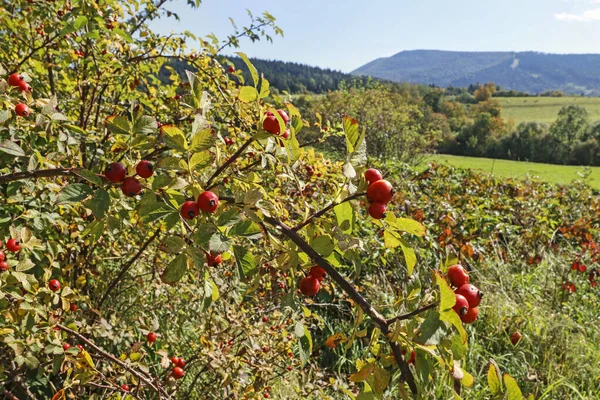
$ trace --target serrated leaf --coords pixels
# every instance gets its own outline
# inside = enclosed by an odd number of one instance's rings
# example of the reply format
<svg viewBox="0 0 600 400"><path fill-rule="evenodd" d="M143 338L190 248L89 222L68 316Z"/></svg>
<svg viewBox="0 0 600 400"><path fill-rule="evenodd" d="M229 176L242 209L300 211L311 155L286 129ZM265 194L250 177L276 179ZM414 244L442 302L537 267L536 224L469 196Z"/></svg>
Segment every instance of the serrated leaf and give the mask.
<svg viewBox="0 0 600 400"><path fill-rule="evenodd" d="M114 28L113 31L113 33L117 34L127 42L129 43L133 43L133 39L132 38L128 33L118 28Z"/></svg>
<svg viewBox="0 0 600 400"><path fill-rule="evenodd" d="M190 152L194 153L209 149L213 145L214 141L214 137L211 132L211 128L205 129L197 133L192 137L191 144Z"/></svg>
<svg viewBox="0 0 600 400"><path fill-rule="evenodd" d="M245 103L249 103L256 100L258 97L258 93L255 87L249 86L245 86L240 89L239 96L238 95L239 100Z"/></svg>
<svg viewBox="0 0 600 400"><path fill-rule="evenodd" d="M506 390L507 400L523 400L523 396L521 391L515 379L508 374L504 374L503 379Z"/></svg>
<svg viewBox="0 0 600 400"><path fill-rule="evenodd" d="M389 384L390 380L390 375L388 371L376 365L373 374L373 389L376 394L382 395Z"/></svg>
<svg viewBox="0 0 600 400"><path fill-rule="evenodd" d="M134 134L143 135L148 135L153 133L157 130L158 126L156 119L150 116L142 116L135 121L132 131Z"/></svg>
<svg viewBox="0 0 600 400"><path fill-rule="evenodd" d="M337 225L339 226L343 233L348 234L352 233L354 226L354 210L350 202L344 202L334 207L334 211L336 218Z"/></svg>
<svg viewBox="0 0 600 400"><path fill-rule="evenodd" d="M393 229L419 236L425 236L426 230L424 225L417 221L412 219L404 218L397 218L392 226ZM391 212L389 215L393 215Z"/></svg>
<svg viewBox="0 0 600 400"><path fill-rule="evenodd" d="M60 204L73 203L81 201L91 195L93 192L92 188L84 184L76 183L74 184L70 184L63 188L59 194L58 193L57 202Z"/></svg>
<svg viewBox="0 0 600 400"><path fill-rule="evenodd" d="M189 164L191 169L199 170L204 168L211 164L213 160L210 151L204 151L202 152L194 153L190 159Z"/></svg>
<svg viewBox="0 0 600 400"><path fill-rule="evenodd" d="M436 272L436 282L440 290L440 298L441 298L439 307L441 311L446 311L451 309L456 303L456 296L454 292L448 284L442 275L438 272Z"/></svg>
<svg viewBox="0 0 600 400"><path fill-rule="evenodd" d="M231 246L231 240L226 237L220 233L214 233L210 238L209 243L208 241L210 251L216 254L224 253L224 252L228 251Z"/></svg>
<svg viewBox="0 0 600 400"><path fill-rule="evenodd" d="M239 273L242 278L246 278L251 276L255 273L257 268L257 264L255 258L252 253L248 250L241 246L233 246L236 263Z"/></svg>
<svg viewBox="0 0 600 400"><path fill-rule="evenodd" d="M416 342L426 345L438 345L445 332L445 326L439 317L439 313L436 311L430 311L427 315L427 317L421 326L419 335Z"/></svg>
<svg viewBox="0 0 600 400"><path fill-rule="evenodd" d="M110 206L111 199L109 193L103 189L97 189L93 197L86 204L92 211L97 218L103 218L105 214L108 210Z"/></svg>
<svg viewBox="0 0 600 400"><path fill-rule="evenodd" d="M499 395L502 391L502 384L500 380L500 372L498 368L495 364L495 362L491 362L487 372L487 377L488 385L493 395Z"/></svg>
<svg viewBox="0 0 600 400"><path fill-rule="evenodd" d="M348 154L353 153L357 149L360 144L359 141L360 137L359 130L359 125L357 121L353 118L347 115L343 117L343 128L346 139L347 150Z"/></svg>
<svg viewBox="0 0 600 400"><path fill-rule="evenodd" d="M183 278L187 271L187 256L184 254L180 254L171 261L161 276L161 280L165 283L172 284L177 282Z"/></svg>
<svg viewBox="0 0 600 400"><path fill-rule="evenodd" d="M144 204L140 207L139 212L139 216L142 221L146 223L155 221L164 218L173 214L179 214L179 212L168 205L159 201L154 203L150 203Z"/></svg>
<svg viewBox="0 0 600 400"><path fill-rule="evenodd" d="M181 151L186 151L188 148L187 141L183 132L178 128L174 126L170 125L166 125L161 127L162 139L167 146L173 149Z"/></svg>
<svg viewBox="0 0 600 400"><path fill-rule="evenodd" d="M176 254L181 252L185 245L185 240L180 237L176 236L170 236L163 239L159 247L160 250L168 253L172 253Z"/></svg>
<svg viewBox="0 0 600 400"><path fill-rule="evenodd" d="M0 146L0 151L1 151L8 154L19 157L24 157L27 155L24 151L20 146L13 142L9 140L3 142Z"/></svg>
<svg viewBox="0 0 600 400"><path fill-rule="evenodd" d="M104 221L102 220L95 220L90 223L84 230L81 235L83 237L87 237L88 235L92 235L93 241L97 241L102 235L104 228Z"/></svg>
<svg viewBox="0 0 600 400"><path fill-rule="evenodd" d="M245 53L239 52L235 53L242 59L248 68L250 72L253 82L255 88L258 87L259 81L259 77L258 72L254 66L250 61Z"/></svg>
<svg viewBox="0 0 600 400"><path fill-rule="evenodd" d="M102 185L102 179L97 175L94 172L84 169L76 171L76 174L81 177L96 185Z"/></svg>
<svg viewBox="0 0 600 400"><path fill-rule="evenodd" d="M27 271L33 268L36 265L28 258L22 258L18 263L16 267L16 271L22 272Z"/></svg>
<svg viewBox="0 0 600 400"><path fill-rule="evenodd" d="M299 348L300 358L303 365L307 362L311 355L313 351L313 342L312 337L309 330L304 325L304 335L298 339L300 344Z"/></svg>
<svg viewBox="0 0 600 400"><path fill-rule="evenodd" d="M75 30L77 30L79 29L86 24L87 24L88 20L88 18L84 16L78 16L73 23L73 26Z"/></svg>
<svg viewBox="0 0 600 400"><path fill-rule="evenodd" d="M229 232L229 235L236 236L254 236L262 233L262 228L256 223L249 220L245 220L235 224Z"/></svg>
<svg viewBox="0 0 600 400"><path fill-rule="evenodd" d="M131 132L131 128L129 120L123 116L111 116L106 119L106 126L112 133L129 135Z"/></svg>
<svg viewBox="0 0 600 400"><path fill-rule="evenodd" d="M322 235L314 238L311 244L314 250L324 257L328 257L333 251L335 246L331 237L327 235Z"/></svg>
<svg viewBox="0 0 600 400"><path fill-rule="evenodd" d="M365 381L369 378L375 369L375 365L373 363L369 363L365 365L358 371L350 375L349 380L356 383Z"/></svg>
<svg viewBox="0 0 600 400"><path fill-rule="evenodd" d="M402 250L405 260L407 267L407 272L408 276L411 276L413 272L416 265L417 259L414 249L409 246L407 242L403 238L400 241L400 246Z"/></svg>

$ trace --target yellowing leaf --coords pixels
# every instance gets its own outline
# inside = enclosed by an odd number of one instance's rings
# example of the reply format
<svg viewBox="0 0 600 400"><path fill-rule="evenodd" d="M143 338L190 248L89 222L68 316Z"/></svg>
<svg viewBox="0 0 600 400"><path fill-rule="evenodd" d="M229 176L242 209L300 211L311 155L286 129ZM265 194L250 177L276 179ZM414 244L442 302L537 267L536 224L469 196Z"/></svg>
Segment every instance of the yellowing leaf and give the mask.
<svg viewBox="0 0 600 400"><path fill-rule="evenodd" d="M473 376L469 373L463 370L464 377L461 380L461 384L466 387L471 387L474 383L475 380Z"/></svg>
<svg viewBox="0 0 600 400"><path fill-rule="evenodd" d="M450 287L442 275L438 272L436 272L436 282L439 287L440 291L441 300L440 301L440 310L443 311L451 309L455 305L456 301L456 297L454 291Z"/></svg>
<svg viewBox="0 0 600 400"><path fill-rule="evenodd" d="M326 340L325 345L330 348L335 348L339 345L337 344L343 343L347 341L347 337L345 334L341 333L337 333L333 335L332 335Z"/></svg>
<svg viewBox="0 0 600 400"><path fill-rule="evenodd" d="M375 366L374 364L370 363L361 368L358 372L351 374L349 379L353 382L362 382L369 378L372 373L373 373Z"/></svg>
<svg viewBox="0 0 600 400"><path fill-rule="evenodd" d="M523 396L521 391L515 379L508 374L504 374L503 379L506 387L507 393L507 400L522 400Z"/></svg>
<svg viewBox="0 0 600 400"><path fill-rule="evenodd" d="M95 366L91 357L88 352L84 349L82 349L79 354L78 357L80 361L84 363L84 365L85 365L90 368L95 369Z"/></svg>
<svg viewBox="0 0 600 400"><path fill-rule="evenodd" d="M245 86L240 89L239 97L239 100L245 103L248 103L253 101L257 99L258 98L258 94L257 90L253 87L249 86Z"/></svg>
<svg viewBox="0 0 600 400"><path fill-rule="evenodd" d="M500 372L494 361L491 361L487 374L488 385L493 395L501 394L502 390L502 385L500 381Z"/></svg>

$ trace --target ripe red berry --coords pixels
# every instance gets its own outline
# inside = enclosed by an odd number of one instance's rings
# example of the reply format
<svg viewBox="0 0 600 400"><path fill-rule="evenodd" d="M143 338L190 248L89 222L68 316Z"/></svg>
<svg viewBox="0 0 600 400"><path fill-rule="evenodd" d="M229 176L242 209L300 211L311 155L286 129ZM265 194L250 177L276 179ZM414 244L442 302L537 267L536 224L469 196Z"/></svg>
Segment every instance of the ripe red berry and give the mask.
<svg viewBox="0 0 600 400"><path fill-rule="evenodd" d="M225 144L227 145L231 145L235 142L234 141L233 139L229 137L225 137L224 140Z"/></svg>
<svg viewBox="0 0 600 400"><path fill-rule="evenodd" d="M236 71L235 67L231 66L229 66L228 71L229 73L234 74Z"/></svg>
<svg viewBox="0 0 600 400"><path fill-rule="evenodd" d="M310 270L309 274L319 280L320 282L325 278L326 274L325 270L321 267L318 265L314 265Z"/></svg>
<svg viewBox="0 0 600 400"><path fill-rule="evenodd" d="M270 349L266 346L264 346L262 350L263 350L264 353L267 353L269 350Z"/></svg>
<svg viewBox="0 0 600 400"><path fill-rule="evenodd" d="M187 201L182 205L181 210L181 216L185 219L189 219L187 220L193 219L197 217L199 213L199 208L197 203L193 201Z"/></svg>
<svg viewBox="0 0 600 400"><path fill-rule="evenodd" d="M10 238L6 243L6 249L10 252L18 252L21 248L20 242L13 238Z"/></svg>
<svg viewBox="0 0 600 400"><path fill-rule="evenodd" d="M454 311L460 316L464 315L468 312L469 308L469 304L467 300L463 295L455 293L456 301L456 302L453 308Z"/></svg>
<svg viewBox="0 0 600 400"><path fill-rule="evenodd" d="M204 212L209 213L213 213L217 208L219 204L219 200L218 196L214 193L210 191L206 191L199 195L197 202L200 209Z"/></svg>
<svg viewBox="0 0 600 400"><path fill-rule="evenodd" d="M15 106L15 111L17 115L22 117L26 117L30 114L30 110L28 106L26 104L20 103Z"/></svg>
<svg viewBox="0 0 600 400"><path fill-rule="evenodd" d="M61 286L59 281L55 279L53 279L49 281L48 286L51 291L56 292L60 290Z"/></svg>
<svg viewBox="0 0 600 400"><path fill-rule="evenodd" d="M134 177L127 177L123 182L121 188L123 193L127 196L132 197L137 195L141 192L143 188L140 182Z"/></svg>
<svg viewBox="0 0 600 400"><path fill-rule="evenodd" d="M104 174L106 178L110 181L114 183L118 183L123 181L127 175L127 171L123 164L115 162L108 165L105 169Z"/></svg>
<svg viewBox="0 0 600 400"><path fill-rule="evenodd" d="M386 210L387 208L385 204L374 202L369 207L368 211L370 216L375 219L379 220L380 219L385 218L386 214Z"/></svg>
<svg viewBox="0 0 600 400"><path fill-rule="evenodd" d="M19 74L18 73L14 73L10 75L9 76L7 81L10 86L17 87L23 81L23 77Z"/></svg>
<svg viewBox="0 0 600 400"><path fill-rule="evenodd" d="M386 204L390 202L393 197L393 188L390 182L382 179L370 184L367 190L367 198L374 202Z"/></svg>
<svg viewBox="0 0 600 400"><path fill-rule="evenodd" d="M175 356L173 356L170 358L171 362L175 365L173 366L177 366L177 364L179 361L179 357Z"/></svg>
<svg viewBox="0 0 600 400"><path fill-rule="evenodd" d="M464 296L467 300L471 309L478 306L483 296L483 294L478 288L473 285L469 284L465 284L457 289L456 293Z"/></svg>
<svg viewBox="0 0 600 400"><path fill-rule="evenodd" d="M519 331L515 331L510 337L510 340L513 345L517 345L517 343L521 340L522 336Z"/></svg>
<svg viewBox="0 0 600 400"><path fill-rule="evenodd" d="M468 273L462 266L457 264L452 266L448 269L447 275L453 285L458 288L468 283L469 279Z"/></svg>
<svg viewBox="0 0 600 400"><path fill-rule="evenodd" d="M154 172L154 167L152 163L146 160L142 160L137 164L136 169L137 174L142 178L148 178L152 176Z"/></svg>
<svg viewBox="0 0 600 400"><path fill-rule="evenodd" d="M71 348L71 345L69 343L65 343L62 347L64 351L66 351Z"/></svg>
<svg viewBox="0 0 600 400"><path fill-rule="evenodd" d="M381 172L379 170L372 168L371 168L364 172L365 179L371 184L382 179L383 179Z"/></svg>
<svg viewBox="0 0 600 400"><path fill-rule="evenodd" d="M280 115L286 125L290 120L290 119L288 115L285 110L279 109L277 111L279 115Z"/></svg>
<svg viewBox="0 0 600 400"><path fill-rule="evenodd" d="M320 288L320 281L315 277L310 275L301 279L299 287L302 294L306 296L313 296L317 294Z"/></svg>
<svg viewBox="0 0 600 400"><path fill-rule="evenodd" d="M263 395L264 398L267 399L270 397L269 394L270 393L265 392Z"/></svg>
<svg viewBox="0 0 600 400"><path fill-rule="evenodd" d="M8 271L9 267L7 262L5 261L1 261L0 264L0 272L4 272Z"/></svg>
<svg viewBox="0 0 600 400"><path fill-rule="evenodd" d="M282 135L280 136L284 139L288 139L290 136L290 129L286 129Z"/></svg>
<svg viewBox="0 0 600 400"><path fill-rule="evenodd" d="M0 250L0 261L5 261L5 252L2 250Z"/></svg>
<svg viewBox="0 0 600 400"><path fill-rule="evenodd" d="M147 341L152 344L153 343L156 341L157 337L156 333L152 332L149 332L147 335Z"/></svg>
<svg viewBox="0 0 600 400"><path fill-rule="evenodd" d="M179 367L175 367L172 372L172 376L177 380L181 378L185 375L185 373L183 369Z"/></svg>
<svg viewBox="0 0 600 400"><path fill-rule="evenodd" d="M127 384L123 384L122 386L121 384L121 389L124 391L129 392L130 388Z"/></svg>
<svg viewBox="0 0 600 400"><path fill-rule="evenodd" d="M293 367L291 366L287 366L287 370L290 371L294 370L293 369Z"/></svg>
<svg viewBox="0 0 600 400"><path fill-rule="evenodd" d="M478 315L478 307L471 307L466 314L460 316L460 318L463 323L470 324L474 322L477 319Z"/></svg>
<svg viewBox="0 0 600 400"><path fill-rule="evenodd" d="M181 368L184 368L186 364L185 360L183 358L179 358L177 363L176 365Z"/></svg>
<svg viewBox="0 0 600 400"><path fill-rule="evenodd" d="M407 364L414 364L416 360L416 352L413 350L411 350L411 356L409 360L405 360ZM402 355L405 356L406 352L406 350L402 350Z"/></svg>
<svg viewBox="0 0 600 400"><path fill-rule="evenodd" d="M76 347L81 351L85 350L84 349L83 345L79 344L77 344Z"/></svg>
<svg viewBox="0 0 600 400"><path fill-rule="evenodd" d="M268 321L268 317L264 316L262 319L262 321L266 323Z"/></svg>
<svg viewBox="0 0 600 400"><path fill-rule="evenodd" d="M263 122L263 129L268 132L274 134L278 135L280 133L281 129L281 128L277 119L274 115L268 115Z"/></svg>
<svg viewBox="0 0 600 400"><path fill-rule="evenodd" d="M30 85L26 82L25 81L21 81L17 86L21 92L30 92L32 89Z"/></svg>
<svg viewBox="0 0 600 400"><path fill-rule="evenodd" d="M210 266L215 266L221 263L222 261L222 255L220 254L216 254L216 255L210 252L209 251L206 255L207 265Z"/></svg>
<svg viewBox="0 0 600 400"><path fill-rule="evenodd" d="M70 306L70 310L71 312L75 312L77 309L78 308L76 303L71 303Z"/></svg>

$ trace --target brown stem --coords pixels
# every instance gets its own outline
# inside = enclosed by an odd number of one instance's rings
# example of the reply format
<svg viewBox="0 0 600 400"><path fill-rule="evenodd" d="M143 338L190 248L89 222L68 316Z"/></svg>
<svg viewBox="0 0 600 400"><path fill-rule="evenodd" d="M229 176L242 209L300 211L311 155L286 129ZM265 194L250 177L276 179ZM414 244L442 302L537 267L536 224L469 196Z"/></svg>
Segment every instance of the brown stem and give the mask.
<svg viewBox="0 0 600 400"><path fill-rule="evenodd" d="M28 55L24 58L16 65L15 69L10 72L9 75L18 71L18 69L38 51L46 47L51 43L57 38L61 35L59 33L51 38L44 42L39 46L32 49Z"/></svg>
<svg viewBox="0 0 600 400"><path fill-rule="evenodd" d="M309 217L304 221L291 229L294 231L297 231L309 224L314 220L320 217L325 214L336 206L352 200L356 199L365 195L367 193L361 192L350 196L339 202L334 202L329 205L316 213Z"/></svg>
<svg viewBox="0 0 600 400"><path fill-rule="evenodd" d="M155 9L151 12L147 12L144 16L133 29L130 33L131 37L136 32L151 15L159 10L159 8L167 2L167 0L161 0L155 5Z"/></svg>
<svg viewBox="0 0 600 400"><path fill-rule="evenodd" d="M100 309L104 302L112 291L121 280L127 272L152 242L155 239L160 235L160 226L154 233L142 246L134 256L126 263L123 266L117 277L110 283L106 291L97 305Z"/></svg>
<svg viewBox="0 0 600 400"><path fill-rule="evenodd" d="M208 180L206 184L206 188L212 188L211 184L212 184L213 180L215 179L230 165L247 149L254 140L254 137L249 138L232 156L228 158L226 162L219 167Z"/></svg>
<svg viewBox="0 0 600 400"><path fill-rule="evenodd" d="M54 168L52 169L40 170L17 172L10 174L0 175L0 184L2 184L14 181L33 178L53 177L62 176L75 176L78 169L70 168Z"/></svg>
<svg viewBox="0 0 600 400"><path fill-rule="evenodd" d="M134 375L157 393L163 393L168 399L172 398L164 390L160 385L156 384L156 385L144 374L133 368L99 347L85 337L79 333L60 324L57 324L57 327L62 330L71 335L76 337L83 342L97 353L116 364L125 369Z"/></svg>
<svg viewBox="0 0 600 400"><path fill-rule="evenodd" d="M409 313L392 318L388 320L388 324L391 324L396 321L409 319L419 314L436 307L438 304L438 302L433 302Z"/></svg>

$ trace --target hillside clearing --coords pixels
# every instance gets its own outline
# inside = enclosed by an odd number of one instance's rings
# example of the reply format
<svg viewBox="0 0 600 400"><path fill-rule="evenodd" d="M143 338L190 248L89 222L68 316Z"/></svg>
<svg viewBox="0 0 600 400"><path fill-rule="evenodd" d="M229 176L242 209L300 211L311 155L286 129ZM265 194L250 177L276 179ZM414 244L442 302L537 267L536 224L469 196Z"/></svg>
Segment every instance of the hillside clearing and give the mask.
<svg viewBox="0 0 600 400"><path fill-rule="evenodd" d="M502 104L502 116L508 120L513 120L517 123L534 121L543 122L550 124L554 122L561 108L567 105L574 104L584 107L588 111L590 122L596 121L600 120L600 97L514 97L512 98L495 98Z"/></svg>

